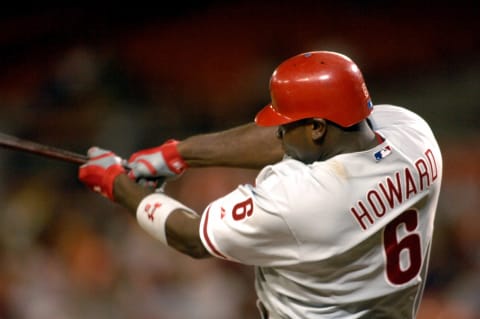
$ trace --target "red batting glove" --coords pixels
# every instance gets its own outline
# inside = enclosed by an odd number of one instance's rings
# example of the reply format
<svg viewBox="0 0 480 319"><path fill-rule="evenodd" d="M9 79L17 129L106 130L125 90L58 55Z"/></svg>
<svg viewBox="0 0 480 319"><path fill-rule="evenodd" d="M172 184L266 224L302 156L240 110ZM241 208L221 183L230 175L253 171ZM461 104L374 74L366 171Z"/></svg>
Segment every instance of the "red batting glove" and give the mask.
<svg viewBox="0 0 480 319"><path fill-rule="evenodd" d="M119 174L126 173L125 169L122 165L122 159L114 153L110 151L101 149L97 147L93 147L89 149L87 154L89 159L87 163L83 164L79 169L78 176L79 180L92 190L99 193L113 201L114 201L113 192L113 184L115 179Z"/></svg>
<svg viewBox="0 0 480 319"><path fill-rule="evenodd" d="M134 180L145 179L154 179L160 177L169 177L178 175L184 172L188 168L187 164L183 159L177 149L178 141L172 139L159 146L143 150L133 153L129 159L128 164L130 169L129 173L129 177Z"/></svg>

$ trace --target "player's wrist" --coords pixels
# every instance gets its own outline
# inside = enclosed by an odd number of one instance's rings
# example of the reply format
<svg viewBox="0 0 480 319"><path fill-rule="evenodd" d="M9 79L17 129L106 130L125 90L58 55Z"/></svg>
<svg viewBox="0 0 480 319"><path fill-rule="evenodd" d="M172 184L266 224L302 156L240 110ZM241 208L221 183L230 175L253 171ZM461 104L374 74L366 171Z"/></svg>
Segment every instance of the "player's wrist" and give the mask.
<svg viewBox="0 0 480 319"><path fill-rule="evenodd" d="M113 185L113 193L114 201L124 207L134 216L136 215L136 211L140 202L148 195L155 191L155 189L141 185L130 179L127 174L119 174L114 178Z"/></svg>

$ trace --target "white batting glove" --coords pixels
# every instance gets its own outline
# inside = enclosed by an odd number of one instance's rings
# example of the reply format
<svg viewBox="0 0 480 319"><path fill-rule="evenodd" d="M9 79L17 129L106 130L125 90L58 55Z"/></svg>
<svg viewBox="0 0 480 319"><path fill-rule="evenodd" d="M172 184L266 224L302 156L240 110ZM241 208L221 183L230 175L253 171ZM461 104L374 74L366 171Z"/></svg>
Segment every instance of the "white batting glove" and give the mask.
<svg viewBox="0 0 480 319"><path fill-rule="evenodd" d="M179 153L177 149L178 141L172 139L159 146L139 151L132 154L127 162L130 169L128 174L130 178L138 181L141 180L154 180L160 178L176 176L184 172L188 166Z"/></svg>

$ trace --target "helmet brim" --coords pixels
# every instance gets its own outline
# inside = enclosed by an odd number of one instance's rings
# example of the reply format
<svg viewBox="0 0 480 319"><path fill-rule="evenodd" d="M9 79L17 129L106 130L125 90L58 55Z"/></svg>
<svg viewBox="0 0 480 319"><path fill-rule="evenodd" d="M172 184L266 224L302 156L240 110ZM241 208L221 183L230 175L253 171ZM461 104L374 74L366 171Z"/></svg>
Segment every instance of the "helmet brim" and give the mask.
<svg viewBox="0 0 480 319"><path fill-rule="evenodd" d="M277 126L289 123L296 120L277 112L271 103L270 103L258 112L255 118L255 123L260 126Z"/></svg>

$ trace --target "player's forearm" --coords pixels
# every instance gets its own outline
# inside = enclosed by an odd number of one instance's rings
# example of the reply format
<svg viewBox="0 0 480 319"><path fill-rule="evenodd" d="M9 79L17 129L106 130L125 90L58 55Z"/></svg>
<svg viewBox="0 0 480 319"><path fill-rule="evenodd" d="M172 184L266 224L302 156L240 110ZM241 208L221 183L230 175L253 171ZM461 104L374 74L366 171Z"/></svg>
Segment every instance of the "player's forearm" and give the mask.
<svg viewBox="0 0 480 319"><path fill-rule="evenodd" d="M190 167L223 166L259 169L266 165L280 161L283 156L283 152L280 141L276 136L276 128L272 127L260 127L252 123L219 132L192 136L182 141L178 145L178 151Z"/></svg>

